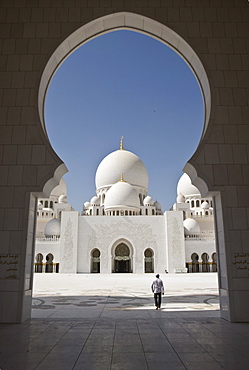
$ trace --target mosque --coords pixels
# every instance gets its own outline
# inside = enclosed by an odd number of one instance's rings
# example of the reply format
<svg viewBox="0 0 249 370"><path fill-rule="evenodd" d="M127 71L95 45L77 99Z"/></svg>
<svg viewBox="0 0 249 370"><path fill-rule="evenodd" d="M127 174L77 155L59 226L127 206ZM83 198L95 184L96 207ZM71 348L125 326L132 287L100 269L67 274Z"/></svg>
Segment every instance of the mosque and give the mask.
<svg viewBox="0 0 249 370"><path fill-rule="evenodd" d="M177 186L177 201L169 211L163 212L160 203L152 199L148 192L148 173L144 164L138 156L124 148L122 138L119 149L107 155L98 166L95 177L96 193L91 200L84 203L82 213L75 211L68 202L66 184L64 180L54 189L49 198L38 198L35 255L35 272L86 273L142 273L163 272L176 273L217 271L216 253L212 202L212 198L202 198L197 188L192 184L187 174L182 175Z"/></svg>

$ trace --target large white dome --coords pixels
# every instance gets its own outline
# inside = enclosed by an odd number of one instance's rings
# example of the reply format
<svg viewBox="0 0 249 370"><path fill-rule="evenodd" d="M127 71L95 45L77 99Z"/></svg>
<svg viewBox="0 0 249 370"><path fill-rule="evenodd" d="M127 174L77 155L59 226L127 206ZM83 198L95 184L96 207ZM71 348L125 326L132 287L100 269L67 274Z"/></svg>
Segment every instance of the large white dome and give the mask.
<svg viewBox="0 0 249 370"><path fill-rule="evenodd" d="M200 197L201 195L198 189L193 185L192 185L190 177L185 173L181 176L181 177L178 182L177 189L177 195L180 196L180 194L184 196L185 198L192 197Z"/></svg>
<svg viewBox="0 0 249 370"><path fill-rule="evenodd" d="M119 181L122 174L125 181L134 186L138 186L147 189L148 187L148 174L145 166L138 156L131 152L124 150L118 150L111 153L104 158L99 165L96 174L95 181L97 190L103 187L111 186L115 184Z"/></svg>
<svg viewBox="0 0 249 370"><path fill-rule="evenodd" d="M135 208L139 209L140 205L139 197L137 192L133 186L126 182L118 182L115 184L107 191L105 199L105 209L114 209Z"/></svg>

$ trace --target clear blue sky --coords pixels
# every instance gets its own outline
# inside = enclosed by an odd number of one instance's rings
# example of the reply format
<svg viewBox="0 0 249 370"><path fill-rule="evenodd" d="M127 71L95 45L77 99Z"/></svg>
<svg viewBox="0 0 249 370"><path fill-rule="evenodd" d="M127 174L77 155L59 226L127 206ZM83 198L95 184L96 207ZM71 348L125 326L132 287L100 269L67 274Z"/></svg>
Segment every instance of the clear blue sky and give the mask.
<svg viewBox="0 0 249 370"><path fill-rule="evenodd" d="M139 156L146 166L149 176L149 195L161 203L165 212L175 203L177 182L182 173L182 169L195 150L199 142L203 128L203 101L197 81L187 64L172 50L160 42L148 36L130 31L116 31L98 37L85 44L68 57L55 74L50 85L46 99L45 116L47 130L52 146L67 166L69 171L64 177L68 187L68 200L76 210L81 211L83 203L95 195L95 172L101 160L109 153L119 148L120 137L124 135L124 147Z"/></svg>

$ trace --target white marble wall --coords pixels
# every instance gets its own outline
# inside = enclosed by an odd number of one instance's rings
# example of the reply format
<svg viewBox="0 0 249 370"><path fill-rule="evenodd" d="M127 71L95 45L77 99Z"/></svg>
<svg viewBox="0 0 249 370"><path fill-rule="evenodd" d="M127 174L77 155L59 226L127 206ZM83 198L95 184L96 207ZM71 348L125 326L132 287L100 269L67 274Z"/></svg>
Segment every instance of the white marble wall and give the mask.
<svg viewBox="0 0 249 370"><path fill-rule="evenodd" d="M79 216L78 261L78 272L90 273L90 260L91 252L94 248L98 248L101 254L100 259L100 265L101 273L112 273L114 250L117 245L121 242L125 242L130 247L132 259L132 269L134 273L144 273L144 252L148 247L154 251L154 258L155 270L159 272L164 272L166 264L166 251L165 228L165 223L164 216L118 216L114 217L110 216Z"/></svg>
<svg viewBox="0 0 249 370"><path fill-rule="evenodd" d="M46 263L46 256L50 253L54 256L53 263L59 263L60 259L60 239L53 241L47 239L43 240L36 239L35 248L35 256L39 253L41 253L43 256L43 263Z"/></svg>
<svg viewBox="0 0 249 370"><path fill-rule="evenodd" d="M209 257L209 262L212 262L212 254L216 252L216 244L214 239L213 238L209 238L205 240L186 239L185 242L185 258L186 262L191 262L191 256L193 253L197 253L199 257L199 261L201 262L202 261L201 257L203 253L207 253Z"/></svg>
<svg viewBox="0 0 249 370"><path fill-rule="evenodd" d="M186 268L185 259L185 243L184 238L183 215L183 211L169 211L165 213L165 222L167 245L167 264L165 268L168 272L173 273L177 270L182 272Z"/></svg>
<svg viewBox="0 0 249 370"><path fill-rule="evenodd" d="M79 213L76 211L69 212L62 212L61 226L60 249L60 273L77 273L77 264L78 242L78 225Z"/></svg>

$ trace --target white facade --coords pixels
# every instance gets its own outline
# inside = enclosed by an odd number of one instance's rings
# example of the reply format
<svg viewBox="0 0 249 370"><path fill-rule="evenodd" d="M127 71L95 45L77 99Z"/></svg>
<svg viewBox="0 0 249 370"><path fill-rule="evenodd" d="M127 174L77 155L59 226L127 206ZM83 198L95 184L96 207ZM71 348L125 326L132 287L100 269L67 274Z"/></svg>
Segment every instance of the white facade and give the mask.
<svg viewBox="0 0 249 370"><path fill-rule="evenodd" d="M64 181L54 190L49 199L39 199L37 212L36 267L37 272L45 271L52 272L48 267L48 263L53 266L53 271L58 270L63 273L90 273L94 272L105 273L129 272L134 273L159 272L181 272L216 271L216 259L213 217L212 200L208 198L202 199L197 188L191 184L189 177L185 174L180 178L177 189L177 202L170 211L162 213L160 202L155 202L148 194L148 174L143 162L134 154L124 149L121 139L120 149L107 155L100 164L96 173L96 194L88 201L84 203L81 215L72 209L66 198L66 187Z"/></svg>

